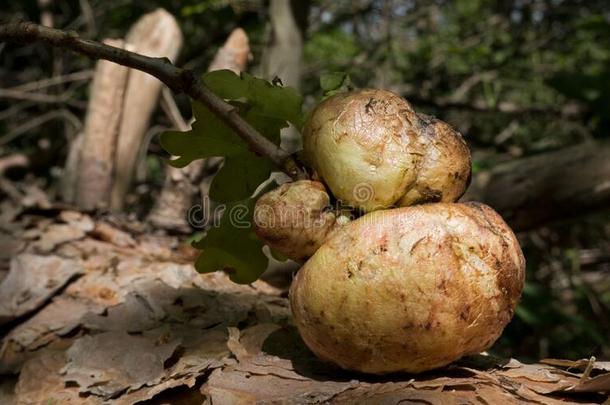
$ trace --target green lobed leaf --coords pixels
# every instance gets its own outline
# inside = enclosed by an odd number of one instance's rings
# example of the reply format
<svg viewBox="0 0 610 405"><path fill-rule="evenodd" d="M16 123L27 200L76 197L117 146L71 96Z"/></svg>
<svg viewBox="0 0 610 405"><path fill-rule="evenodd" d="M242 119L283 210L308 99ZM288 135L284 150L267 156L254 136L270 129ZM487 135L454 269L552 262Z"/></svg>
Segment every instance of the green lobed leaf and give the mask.
<svg viewBox="0 0 610 405"><path fill-rule="evenodd" d="M265 80L259 79L246 73L242 73L242 79L247 85L247 98L252 104L255 111L260 114L265 116L288 121L300 129L303 123L302 104L302 97L294 88L271 84Z"/></svg>
<svg viewBox="0 0 610 405"><path fill-rule="evenodd" d="M267 159L249 155L236 157L227 157L218 173L215 176L210 187L209 195L212 200L219 202L229 202L242 200L251 196L256 190L260 184L267 180L274 167L272 163Z"/></svg>
<svg viewBox="0 0 610 405"><path fill-rule="evenodd" d="M302 126L303 121L302 106L302 96L293 88L274 84L245 73L238 75L229 70L220 70L207 73L203 76L203 83L220 97L230 100L237 100L246 99L256 113L261 115L290 122L298 128Z"/></svg>
<svg viewBox="0 0 610 405"><path fill-rule="evenodd" d="M246 120L260 133L277 145L280 143L280 135L282 129L288 127L288 125L285 120L270 117L260 114L256 109L251 109L244 114ZM249 154L254 155L249 150L248 151Z"/></svg>
<svg viewBox="0 0 610 405"><path fill-rule="evenodd" d="M224 203L241 200L246 198L252 196L257 187L266 180L274 169L273 164L268 159L256 156L247 150L243 153L226 157L223 165L212 181L210 192L210 198L215 201ZM243 115L249 123L261 133L265 134L274 144L279 144L280 140L280 132L282 128L287 126L285 121L267 117L261 115L251 110Z"/></svg>
<svg viewBox="0 0 610 405"><path fill-rule="evenodd" d="M251 225L255 200L254 193L269 176L274 167L270 160L254 154L238 136L203 105L193 101L192 106L195 120L192 130L187 132L169 131L161 135L161 144L171 154L178 157L169 163L177 167L183 167L197 159L218 156L225 157L224 164L214 178L210 188L210 197L217 202L227 203L227 207L218 227L211 228L206 235L192 245L203 250L195 265L200 273L227 269L233 281L240 283L254 282L266 268L268 260L263 251L263 244L255 234ZM259 79L245 73L239 76L227 69L208 73L202 79L205 85L217 95L231 103L245 120L267 138L279 146L281 129L291 123L300 128L303 122L302 98L296 90Z"/></svg>
<svg viewBox="0 0 610 405"><path fill-rule="evenodd" d="M236 100L247 96L247 84L236 74L230 70L217 70L204 74L202 79L205 85L213 92L220 97L224 99Z"/></svg>
<svg viewBox="0 0 610 405"><path fill-rule="evenodd" d="M197 242L193 243L194 248L203 250L195 264L196 271L204 273L222 270L228 272L232 281L243 284L255 281L265 270L269 261L263 250L263 244L256 235L252 227L254 207L257 198L248 198L241 201L228 204L218 226L210 229L205 237ZM274 181L260 191L259 195L278 185Z"/></svg>
<svg viewBox="0 0 610 405"><path fill-rule="evenodd" d="M193 112L196 119L192 130L187 132L169 131L161 135L161 145L171 154L179 157L168 162L175 167L183 167L197 159L215 156L224 156L226 160L214 179L210 195L213 200L224 203L243 199L250 196L259 185L268 178L274 167L268 159L254 155L237 135L204 106L195 102L193 106ZM280 130L288 125L285 121L261 115L253 108L245 104L236 103L235 107L247 112L242 114L247 121L262 134L276 144L280 142Z"/></svg>
<svg viewBox="0 0 610 405"><path fill-rule="evenodd" d="M161 134L160 141L163 148L170 154L179 157L176 159L170 160L170 164L176 167L184 167L195 160L209 157L220 156L236 156L250 153L248 149L241 139L229 128L204 106L197 102L192 103L193 114L196 120L193 124L192 130L186 132L170 131Z"/></svg>

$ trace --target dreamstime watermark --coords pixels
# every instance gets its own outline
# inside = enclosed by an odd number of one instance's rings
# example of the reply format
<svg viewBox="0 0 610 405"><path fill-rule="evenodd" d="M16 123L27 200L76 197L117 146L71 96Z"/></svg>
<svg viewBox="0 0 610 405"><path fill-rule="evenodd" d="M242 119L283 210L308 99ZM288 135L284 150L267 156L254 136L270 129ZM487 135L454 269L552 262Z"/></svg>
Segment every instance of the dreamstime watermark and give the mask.
<svg viewBox="0 0 610 405"><path fill-rule="evenodd" d="M251 215L250 211L252 208L245 204L240 203L228 206L225 204L217 204L210 200L208 196L205 196L200 204L193 205L187 212L187 222L194 228L200 229L209 228L215 228L220 227L222 217L228 214L228 219L231 225L236 228L248 228L252 225L249 219Z"/></svg>
<svg viewBox="0 0 610 405"><path fill-rule="evenodd" d="M362 182L355 185L352 191L352 195L353 201L359 204L368 204L375 196L375 192L374 188L371 184Z"/></svg>
<svg viewBox="0 0 610 405"><path fill-rule="evenodd" d="M342 217L341 222L347 222L361 216L363 213L360 208L366 204L368 212L376 210L370 208L370 202L375 196L374 187L368 183L360 183L354 186L352 193L353 204L348 204L340 200L335 200L332 204L322 207L317 207L313 204L309 205L309 201L301 202L295 201L294 206L289 206L284 203L272 204L259 204L255 212L250 212L255 208L251 205L242 203L230 204L219 204L210 200L206 195L201 203L192 206L187 213L187 221L193 228L200 229L221 227L221 223L228 220L232 227L240 229L251 228L253 220L258 228L284 228L313 229L327 226L329 218L328 213L334 213L337 218Z"/></svg>

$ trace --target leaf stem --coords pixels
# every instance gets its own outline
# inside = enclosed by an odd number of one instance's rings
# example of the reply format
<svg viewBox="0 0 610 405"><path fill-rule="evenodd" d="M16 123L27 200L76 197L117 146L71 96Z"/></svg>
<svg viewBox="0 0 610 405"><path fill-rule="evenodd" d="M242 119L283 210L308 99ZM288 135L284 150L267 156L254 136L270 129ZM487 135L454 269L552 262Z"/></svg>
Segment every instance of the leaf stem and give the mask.
<svg viewBox="0 0 610 405"><path fill-rule="evenodd" d="M308 178L306 171L299 164L293 156L263 136L239 115L232 106L216 95L204 85L198 76L192 70L180 68L174 65L166 58L149 57L98 42L81 38L75 31L65 31L42 26L29 22L22 21L0 25L0 42L7 41L29 43L41 42L51 46L75 52L93 59L104 59L122 65L145 72L157 78L176 93L183 93L200 102L240 136L254 153L268 158L280 169L294 179Z"/></svg>

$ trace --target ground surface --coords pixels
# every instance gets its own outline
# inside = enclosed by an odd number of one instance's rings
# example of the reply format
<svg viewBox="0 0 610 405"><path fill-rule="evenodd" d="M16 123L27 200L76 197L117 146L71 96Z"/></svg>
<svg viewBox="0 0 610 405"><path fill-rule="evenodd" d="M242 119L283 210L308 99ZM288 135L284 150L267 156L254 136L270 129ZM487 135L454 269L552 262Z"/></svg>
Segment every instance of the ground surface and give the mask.
<svg viewBox="0 0 610 405"><path fill-rule="evenodd" d="M193 251L173 237L155 236L139 223L92 217L73 211L50 208L12 215L5 214L0 235L0 329L0 403L47 404L130 404L139 402L180 404L224 403L421 403L430 404L473 403L488 404L511 403L601 403L607 396L595 392L610 390L610 367L607 363L575 362L525 365L513 359L503 360L480 356L429 374L376 377L347 373L320 362L305 348L291 322L285 290L260 281L248 286L233 285L223 273L200 275L192 268ZM585 378L581 371L589 366Z"/></svg>

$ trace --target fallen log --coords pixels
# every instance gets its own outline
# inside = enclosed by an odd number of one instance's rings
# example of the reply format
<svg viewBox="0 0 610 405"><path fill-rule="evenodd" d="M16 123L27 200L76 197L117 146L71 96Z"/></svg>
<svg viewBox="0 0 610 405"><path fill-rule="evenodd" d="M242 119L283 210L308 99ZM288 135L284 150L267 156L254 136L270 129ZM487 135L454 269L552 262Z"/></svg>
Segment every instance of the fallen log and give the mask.
<svg viewBox="0 0 610 405"><path fill-rule="evenodd" d="M610 142L589 142L583 144L502 163L476 174L469 189L462 200L477 200L490 205L500 213L513 229L520 231L531 229L542 224L574 217L592 210L610 207Z"/></svg>

